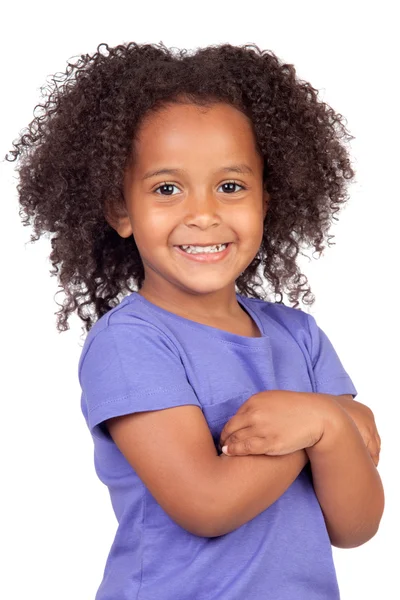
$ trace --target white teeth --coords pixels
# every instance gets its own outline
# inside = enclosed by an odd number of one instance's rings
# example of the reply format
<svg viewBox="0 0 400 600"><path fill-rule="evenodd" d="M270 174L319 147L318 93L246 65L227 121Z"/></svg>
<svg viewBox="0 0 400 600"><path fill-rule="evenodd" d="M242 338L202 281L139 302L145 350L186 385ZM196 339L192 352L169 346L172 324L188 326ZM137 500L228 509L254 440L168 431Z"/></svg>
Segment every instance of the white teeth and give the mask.
<svg viewBox="0 0 400 600"><path fill-rule="evenodd" d="M221 245L205 246L206 247L198 246L187 246L189 245L180 246L185 252L190 253L211 253L218 252L224 250L227 246L227 244L219 244Z"/></svg>

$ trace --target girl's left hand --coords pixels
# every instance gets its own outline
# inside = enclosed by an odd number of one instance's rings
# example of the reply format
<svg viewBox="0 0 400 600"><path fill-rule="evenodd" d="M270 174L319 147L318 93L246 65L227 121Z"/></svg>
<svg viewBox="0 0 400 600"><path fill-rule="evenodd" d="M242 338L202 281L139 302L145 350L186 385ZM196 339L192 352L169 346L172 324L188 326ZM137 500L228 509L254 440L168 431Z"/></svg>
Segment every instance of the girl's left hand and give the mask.
<svg viewBox="0 0 400 600"><path fill-rule="evenodd" d="M376 467L378 466L379 462L381 446L381 439L376 424L374 414L368 406L353 399L351 394L335 396L335 399L346 412L354 422L363 439L365 445Z"/></svg>
<svg viewBox="0 0 400 600"><path fill-rule="evenodd" d="M275 390L270 390L257 393L244 402L233 417L225 424L220 437L220 447L228 446L224 453L230 455L247 455L262 454L275 456L289 454L313 446L321 439L327 422L333 414L344 413L332 400L330 395L324 394Z"/></svg>

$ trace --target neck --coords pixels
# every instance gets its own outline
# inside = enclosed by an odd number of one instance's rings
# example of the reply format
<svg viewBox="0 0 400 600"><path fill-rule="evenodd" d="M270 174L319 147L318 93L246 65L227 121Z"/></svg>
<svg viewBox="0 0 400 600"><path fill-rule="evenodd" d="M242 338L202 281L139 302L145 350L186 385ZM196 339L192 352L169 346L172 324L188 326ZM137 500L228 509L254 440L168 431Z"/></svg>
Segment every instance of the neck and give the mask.
<svg viewBox="0 0 400 600"><path fill-rule="evenodd" d="M221 319L234 318L243 313L243 311L237 300L234 286L206 294L185 292L176 288L167 290L155 289L148 285L144 282L142 288L137 293L154 304L171 312L178 313L183 316L195 319Z"/></svg>

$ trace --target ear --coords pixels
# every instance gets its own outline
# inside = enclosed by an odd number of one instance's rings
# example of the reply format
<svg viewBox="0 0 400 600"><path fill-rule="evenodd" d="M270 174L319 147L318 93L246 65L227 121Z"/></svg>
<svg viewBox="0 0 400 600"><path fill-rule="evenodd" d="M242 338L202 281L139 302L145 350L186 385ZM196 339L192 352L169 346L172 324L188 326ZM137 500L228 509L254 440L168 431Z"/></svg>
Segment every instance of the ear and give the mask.
<svg viewBox="0 0 400 600"><path fill-rule="evenodd" d="M125 207L115 206L107 207L106 211L105 218L111 227L116 230L119 235L124 238L128 238L133 233L129 215Z"/></svg>

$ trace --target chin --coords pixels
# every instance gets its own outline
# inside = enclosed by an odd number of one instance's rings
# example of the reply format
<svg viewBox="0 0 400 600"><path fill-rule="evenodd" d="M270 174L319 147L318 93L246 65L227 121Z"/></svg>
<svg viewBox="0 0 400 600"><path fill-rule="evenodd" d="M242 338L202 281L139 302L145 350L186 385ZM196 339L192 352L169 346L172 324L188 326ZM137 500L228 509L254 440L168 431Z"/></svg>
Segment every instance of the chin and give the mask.
<svg viewBox="0 0 400 600"><path fill-rule="evenodd" d="M221 282L220 277L218 282L213 285L209 279L202 284L198 277L193 283L180 281L177 284L179 288L189 293L201 295L211 294L223 291L231 287L235 290L235 280L233 281Z"/></svg>

